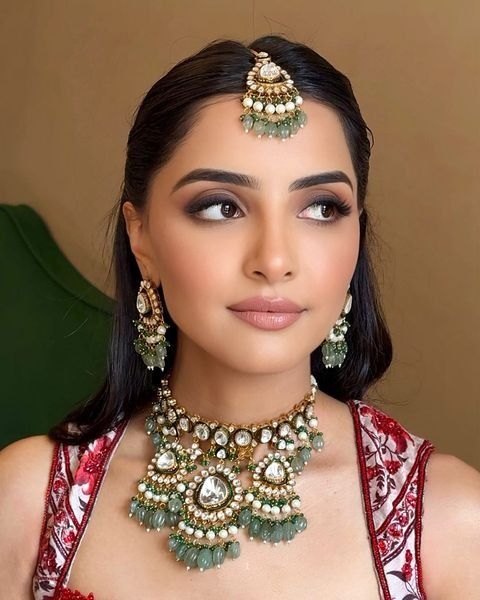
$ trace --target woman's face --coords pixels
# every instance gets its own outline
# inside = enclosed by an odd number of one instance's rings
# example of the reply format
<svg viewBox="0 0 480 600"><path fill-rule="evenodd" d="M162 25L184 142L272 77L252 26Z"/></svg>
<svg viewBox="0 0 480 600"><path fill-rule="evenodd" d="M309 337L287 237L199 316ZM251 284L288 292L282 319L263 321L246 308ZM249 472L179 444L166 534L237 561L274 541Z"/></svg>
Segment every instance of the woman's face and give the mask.
<svg viewBox="0 0 480 600"><path fill-rule="evenodd" d="M179 350L194 349L198 354L242 372L269 373L288 370L309 359L311 353L325 338L341 312L358 257L359 235L359 213L357 207L357 183L343 130L335 112L313 100L305 99L303 106L309 121L294 137L286 140L258 138L252 132L244 133L239 117L243 110L238 97L225 96L212 100L199 111L198 121L171 159L152 180L146 211L138 218L129 202L124 205L131 245L144 277L148 274L162 288L169 313L179 329ZM261 329L238 318L228 307L252 296L285 297L306 309L297 321L285 328L274 330ZM241 174L256 182L255 187L220 181L201 180L179 183L189 173L199 169ZM333 171L344 173L353 187L342 181L325 182L289 191L295 180ZM331 201L342 203L349 214L342 214ZM211 207L201 208L201 202L214 199Z"/></svg>

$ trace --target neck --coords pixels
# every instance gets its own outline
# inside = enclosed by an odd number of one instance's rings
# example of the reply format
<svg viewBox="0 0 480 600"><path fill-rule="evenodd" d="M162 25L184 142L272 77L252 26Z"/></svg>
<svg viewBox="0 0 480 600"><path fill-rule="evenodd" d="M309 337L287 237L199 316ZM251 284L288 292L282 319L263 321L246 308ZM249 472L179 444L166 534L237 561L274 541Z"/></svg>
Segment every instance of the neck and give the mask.
<svg viewBox="0 0 480 600"><path fill-rule="evenodd" d="M178 403L190 413L195 413L206 419L233 424L253 424L277 418L281 414L288 412L311 391L310 366L308 359L290 370L277 373L254 373L237 371L200 353L188 352L178 355L177 351L175 363L169 378L169 386Z"/></svg>

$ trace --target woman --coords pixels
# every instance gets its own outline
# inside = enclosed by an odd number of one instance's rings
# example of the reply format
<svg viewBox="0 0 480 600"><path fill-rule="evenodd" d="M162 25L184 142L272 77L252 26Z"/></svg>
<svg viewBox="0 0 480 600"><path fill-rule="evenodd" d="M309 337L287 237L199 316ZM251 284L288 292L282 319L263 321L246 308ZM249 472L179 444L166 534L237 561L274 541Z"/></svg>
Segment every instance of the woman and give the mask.
<svg viewBox="0 0 480 600"><path fill-rule="evenodd" d="M480 475L456 457L435 452L432 443L410 432L366 400L367 389L387 371L392 357L391 340L382 314L370 258L371 235L365 203L371 147L366 126L347 78L311 49L278 36L264 36L247 47L235 41L216 41L178 64L152 87L139 107L129 138L123 192L118 206L114 250L117 304L106 381L97 394L44 436L34 436L12 444L1 453L1 578L6 598L67 599L202 598L213 592L228 599L255 598L455 599L480 597L474 577L480 565Z"/></svg>

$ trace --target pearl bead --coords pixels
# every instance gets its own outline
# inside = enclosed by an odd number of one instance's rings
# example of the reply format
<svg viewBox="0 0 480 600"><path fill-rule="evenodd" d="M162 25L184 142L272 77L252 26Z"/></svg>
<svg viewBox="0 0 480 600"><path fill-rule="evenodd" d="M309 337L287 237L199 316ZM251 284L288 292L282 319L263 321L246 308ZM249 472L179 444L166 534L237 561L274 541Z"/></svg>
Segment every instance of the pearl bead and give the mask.
<svg viewBox="0 0 480 600"><path fill-rule="evenodd" d="M271 509L271 513L274 515L278 515L280 512L280 507L276 506L272 506Z"/></svg>
<svg viewBox="0 0 480 600"><path fill-rule="evenodd" d="M257 509L259 509L261 506L261 502L259 500L255 500L252 502L252 506Z"/></svg>
<svg viewBox="0 0 480 600"><path fill-rule="evenodd" d="M267 504L266 504L262 506L262 511L266 513L269 513L271 510L271 506Z"/></svg>
<svg viewBox="0 0 480 600"><path fill-rule="evenodd" d="M295 101L296 105L300 105L303 104L303 98L301 96L297 96L295 99Z"/></svg>
<svg viewBox="0 0 480 600"><path fill-rule="evenodd" d="M301 440L306 440L308 437L307 432L303 431L302 431L298 434L298 438Z"/></svg>
<svg viewBox="0 0 480 600"><path fill-rule="evenodd" d="M316 427L318 424L318 419L314 418L311 418L308 423L310 427Z"/></svg>
<svg viewBox="0 0 480 600"><path fill-rule="evenodd" d="M186 488L185 484L181 483L180 482L177 486L177 491L182 492L184 492Z"/></svg>
<svg viewBox="0 0 480 600"><path fill-rule="evenodd" d="M224 539L228 537L228 533L227 530L221 529L218 534L220 538Z"/></svg>
<svg viewBox="0 0 480 600"><path fill-rule="evenodd" d="M263 103L259 101L256 101L253 105L253 107L254 111L258 112L262 111L263 107Z"/></svg>
<svg viewBox="0 0 480 600"><path fill-rule="evenodd" d="M238 528L235 526L233 525L228 528L228 532L233 535L237 534L238 532Z"/></svg>
<svg viewBox="0 0 480 600"><path fill-rule="evenodd" d="M194 529L191 527L186 527L185 531L186 531L187 534L192 535L194 533Z"/></svg>
<svg viewBox="0 0 480 600"><path fill-rule="evenodd" d="M148 488L146 488L146 484L144 483L140 483L138 486L138 491L142 492L146 492L144 491Z"/></svg>
<svg viewBox="0 0 480 600"><path fill-rule="evenodd" d="M293 499L291 503L292 507L297 508L299 508L301 505L301 503L300 499Z"/></svg>
<svg viewBox="0 0 480 600"><path fill-rule="evenodd" d="M250 503L254 500L254 498L253 494L249 492L245 496L245 500Z"/></svg>
<svg viewBox="0 0 480 600"><path fill-rule="evenodd" d="M286 109L284 104L278 104L276 107L276 111L278 114L282 114L284 113Z"/></svg>
<svg viewBox="0 0 480 600"><path fill-rule="evenodd" d="M148 491L145 491L145 498L147 499L151 499L153 498L153 494L150 490L146 490Z"/></svg>
<svg viewBox="0 0 480 600"><path fill-rule="evenodd" d="M184 521L180 521L178 524L179 529L184 530L186 527L186 525Z"/></svg>
<svg viewBox="0 0 480 600"><path fill-rule="evenodd" d="M281 509L283 513L287 514L291 512L291 508L290 505L286 504Z"/></svg>
<svg viewBox="0 0 480 600"><path fill-rule="evenodd" d="M264 110L265 110L266 113L270 115L274 114L276 112L275 107L274 105L269 103L269 104L266 105Z"/></svg>
<svg viewBox="0 0 480 600"><path fill-rule="evenodd" d="M287 111L287 112L291 112L295 110L295 104L293 102L289 101L284 105Z"/></svg>
<svg viewBox="0 0 480 600"><path fill-rule="evenodd" d="M244 99L242 103L245 108L249 108L252 107L253 103L253 99L248 97Z"/></svg>

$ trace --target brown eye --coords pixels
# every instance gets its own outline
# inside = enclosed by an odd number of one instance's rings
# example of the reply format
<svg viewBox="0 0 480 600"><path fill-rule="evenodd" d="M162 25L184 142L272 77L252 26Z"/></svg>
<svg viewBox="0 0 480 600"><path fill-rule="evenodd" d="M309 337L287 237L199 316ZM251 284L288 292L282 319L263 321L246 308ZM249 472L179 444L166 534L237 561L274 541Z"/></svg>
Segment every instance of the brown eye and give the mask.
<svg viewBox="0 0 480 600"><path fill-rule="evenodd" d="M331 218L335 216L335 212L336 212L333 206L334 205L323 204L321 209L321 213L323 217L327 218Z"/></svg>
<svg viewBox="0 0 480 600"><path fill-rule="evenodd" d="M222 208L221 211L222 215L226 217L227 218L231 218L235 215L236 207L233 203L228 202L224 202L221 204Z"/></svg>

